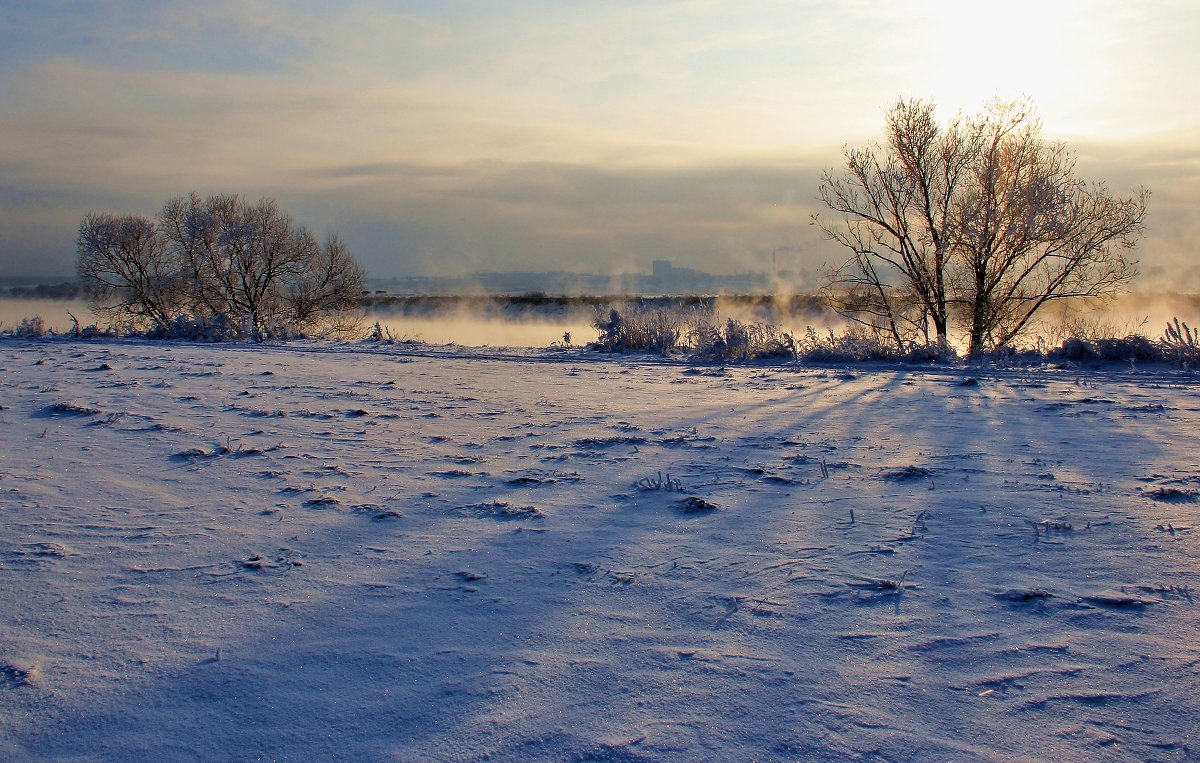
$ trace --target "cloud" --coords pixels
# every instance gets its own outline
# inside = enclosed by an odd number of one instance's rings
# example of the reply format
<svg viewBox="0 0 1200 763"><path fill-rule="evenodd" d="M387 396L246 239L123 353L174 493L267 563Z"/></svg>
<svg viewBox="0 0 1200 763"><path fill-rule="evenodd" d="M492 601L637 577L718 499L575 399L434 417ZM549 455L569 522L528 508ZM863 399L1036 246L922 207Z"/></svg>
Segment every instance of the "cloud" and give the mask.
<svg viewBox="0 0 1200 763"><path fill-rule="evenodd" d="M970 86L953 93L944 76L946 53L971 49L967 36L938 52L942 37L962 33L960 4L929 0L913 5L771 0L736 5L709 0L472 3L461 0L325 3L308 0L86 3L16 0L0 8L0 262L9 271L44 267L69 273L75 225L88 209L153 213L168 196L189 191L271 195L315 228L341 230L373 274L525 268L644 269L653 258L719 271L758 266L775 247L799 246L804 268L839 257L807 225L821 168L838 163L838 146L878 136L887 106L900 96L933 96L949 111L994 95L996 56L983 54L955 74ZM1123 10L1117 35L1106 15L1066 3L1072 44L1114 60L1106 69L1077 56L1051 73L1023 60L1033 86L1056 75L1067 94L1042 105L1048 132L1080 147L1081 169L1121 190L1142 183L1155 189L1145 258L1178 271L1197 232L1193 205L1200 183L1195 174L1196 91L1186 3L1173 5L1166 23L1145 11ZM1092 68L1106 73L1102 84L1087 79Z"/></svg>
<svg viewBox="0 0 1200 763"><path fill-rule="evenodd" d="M330 167L319 171L318 177L359 180L340 190L340 208L352 212L361 235L357 247L380 252L367 265L377 272L410 270L425 273L520 269L562 269L597 272L647 269L652 259L669 258L680 264L720 272L760 268L772 249L812 238L808 218L813 171L783 165L734 165L626 168L576 164L484 162L434 166L413 164ZM321 191L309 190L304 206L318 210ZM356 234L342 225L353 243ZM362 226L364 216L374 222Z"/></svg>
<svg viewBox="0 0 1200 763"><path fill-rule="evenodd" d="M106 0L84 3L57 0L14 0L5 4L0 26L0 60L8 69L15 62L67 57L101 68L120 67L131 70L166 69L235 73L280 71L312 55L321 18L297 3L273 2L210 2L201 4L168 0Z"/></svg>

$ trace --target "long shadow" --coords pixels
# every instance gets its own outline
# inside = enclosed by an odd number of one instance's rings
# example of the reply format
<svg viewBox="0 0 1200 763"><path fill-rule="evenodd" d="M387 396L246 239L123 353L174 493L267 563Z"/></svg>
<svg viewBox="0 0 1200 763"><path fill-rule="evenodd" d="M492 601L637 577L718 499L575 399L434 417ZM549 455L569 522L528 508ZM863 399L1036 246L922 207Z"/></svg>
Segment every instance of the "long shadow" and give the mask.
<svg viewBox="0 0 1200 763"><path fill-rule="evenodd" d="M1148 437L1144 422L1124 417L1120 403L1111 412L1062 418L1054 410L1069 394L1077 407L1095 406L1096 389L1076 389L1058 374L1045 385L1014 394L1015 378L990 380L980 389L949 390L917 408L919 420L898 405L887 408L906 450L891 457L933 467L926 478L886 489L902 492L889 500L914 522L901 543L880 541L892 533L866 532L861 508L858 522L842 529L889 553L862 557L888 561L871 572L903 583L875 598L890 604L867 609L876 630L854 637L866 662L876 671L905 676L903 687L866 693L863 704L888 708L879 724L911 740L922 755L934 755L967 727L994 749L1021 755L1036 754L1027 737L1014 741L1008 730L1048 721L1077 723L1075 736L1033 735L1055 759L1084 759L1118 742L1147 760L1185 750L1189 725L1164 731L1154 719L1196 704L1176 676L1196 663L1194 649L1160 663L1112 660L1114 650L1154 651L1178 629L1195 632L1195 616L1175 605L1191 600L1185 589L1197 581L1196 568L1178 546L1170 550L1155 542L1153 511L1130 487L1155 470L1195 475L1197 464L1176 462L1194 436L1185 421L1177 421L1170 437ZM879 508L880 480L859 482L864 504ZM1147 572L1147 561L1168 569Z"/></svg>
<svg viewBox="0 0 1200 763"><path fill-rule="evenodd" d="M421 404L398 419L374 416L390 399L385 389L361 400L372 423L336 419L324 424L336 446L308 446L362 475L336 477L357 500L403 511L403 517L378 522L356 512L296 514L260 538L302 552L304 565L172 572L168 593L193 584L196 599L229 608L216 637L182 633L211 615L160 626L190 653L112 680L117 689L47 702L41 726L12 735L18 748L42 756L150 759L638 760L963 757L983 746L1020 757L1048 750L1081 760L1110 734L1139 754L1172 743L1163 732L1119 730L1115 718L1139 703L1134 721L1159 711L1194 719L1195 702L1179 692L1141 693L1180 663L1150 669L1118 664L1139 686L1106 694L1093 685L1112 664L1098 650L1138 644L1172 624L1195 630L1194 615L1160 622L1153 607L1133 616L1120 606L1068 607L1094 589L1073 584L1081 557L1107 580L1138 581L1138 537L1125 524L1100 525L1065 540L1090 542L1085 555L1022 524L1047 518L1009 498L1100 517L1117 507L1091 505L1092 494L1048 492L1026 461L1060 459L1079 475L1070 484L1128 482L1146 470L1131 467L1115 477L1103 464L1132 449L1146 465L1165 463L1173 453L1149 441L1136 421L1106 444L1088 427L1046 427L1045 417L1008 392L983 404L990 388L959 388L945 375L932 390L921 372L801 372L794 392L752 385L747 376L670 385L655 367L636 367L642 378L619 378L604 364L572 372L561 362L538 369L537 395L500 389L491 404L509 409L493 419L427 424ZM484 383L486 360L425 359L399 369L358 362L349 373L358 379L400 378L402 388ZM635 480L673 466L719 509L693 515L668 490L637 491ZM528 423L538 395L555 405L554 422L531 447L499 437ZM508 468L579 473L583 478L524 488L506 484ZM704 471L732 473L761 454L788 483L749 472L707 488ZM491 501L539 507L545 516L509 520L476 508ZM474 458L486 476L432 478L460 453ZM989 590L1048 587L1064 602L994 598ZM594 444L621 420L642 428L643 442ZM1055 456L1063 442L1096 442L1096 461ZM883 472L906 463L930 468L933 477L891 482ZM298 406L351 407L336 391L296 402ZM223 474L207 465L184 475L193 487ZM860 465L820 476L817 456ZM280 499L265 488L243 500L273 505ZM621 397L621 385L653 387L650 395ZM250 366L225 381L249 387ZM1082 729L1075 737L1054 734L1071 723ZM393 481L404 489L377 499ZM695 428L697 438L666 441ZM1039 577L1024 584L1022 564ZM982 571L996 580L963 580ZM1106 560L1112 545L1128 552Z"/></svg>
<svg viewBox="0 0 1200 763"><path fill-rule="evenodd" d="M391 560L375 579L338 582L336 573L324 569L325 583L317 589L275 587L280 582L343 560L351 549L361 550L371 535L354 516L344 526L321 524L319 544L295 542L306 566L248 566L247 561L273 562L255 555L230 573L210 579L207 572L164 569L159 574L180 575L198 587L223 592L213 598L246 623L215 639L220 652L195 651L193 664L179 671L138 670L115 692L101 692L103 703L49 714L41 728L20 735L22 748L46 755L96 755L112 759L172 758L194 753L201 758L336 756L371 758L425 748L431 757L468 757L487 749L486 735L455 739L470 706L493 706L493 697L518 690L514 670L525 670L535 685L546 661L537 656L561 640L560 627L548 625L589 597L584 585L621 585L616 573L590 555L575 563L564 543L605 533L605 548L637 547L637 535L659 521L582 527L550 549L538 524L480 524L469 517L446 518L444 511L470 505L479 498L472 489L451 487L424 501L431 515L408 507L403 541L426 544L428 553L411 550L401 561ZM533 580L570 574L581 578L541 602L487 594L503 580L474 577L476 570L506 569L515 577L527 576L512 569L514 558L530 566ZM543 755L589 754L611 748L587 735L564 732L563 740L536 743ZM593 679L602 690L621 680L618 666L597 666ZM544 735L542 713L528 713L531 740ZM461 525L462 547L438 549ZM222 384L247 387L250 380L228 371ZM262 601L239 606L239 590ZM618 702L602 695L600 706ZM555 675L569 667L555 662ZM277 500L265 494L260 499L264 504Z"/></svg>

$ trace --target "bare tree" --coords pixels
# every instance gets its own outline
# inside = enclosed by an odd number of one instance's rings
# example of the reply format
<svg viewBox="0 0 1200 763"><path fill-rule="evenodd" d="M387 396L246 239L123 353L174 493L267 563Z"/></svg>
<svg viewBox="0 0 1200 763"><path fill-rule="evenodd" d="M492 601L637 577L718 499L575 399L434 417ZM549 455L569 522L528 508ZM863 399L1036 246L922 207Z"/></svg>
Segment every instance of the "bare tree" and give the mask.
<svg viewBox="0 0 1200 763"><path fill-rule="evenodd" d="M923 305L913 305L912 290L905 284L895 285L885 282L874 262L868 255L859 253L835 270L827 273L827 282L822 291L825 300L836 312L865 326L877 335L886 336L899 348L921 336L928 340L928 322L922 319L927 315Z"/></svg>
<svg viewBox="0 0 1200 763"><path fill-rule="evenodd" d="M252 204L235 195L216 195L202 198L195 193L170 199L162 209L157 224L145 218L130 218L146 240L135 253L130 247L112 249L112 260L125 276L121 283L137 284L114 309L137 315L144 314L165 328L176 314L185 313L202 320L219 318L258 340L286 328L309 329L333 315L339 325L355 309L364 274L339 238L331 235L323 247L308 229L298 225L269 198ZM98 288L114 278L101 279L103 273L91 264L97 257L84 258L85 249L99 249L83 234L108 218L90 215L80 229L80 274ZM148 269L174 288L170 311L159 304L163 299L132 276Z"/></svg>
<svg viewBox="0 0 1200 763"><path fill-rule="evenodd" d="M159 215L159 226L185 268L191 287L192 312L200 316L233 315L240 312L229 296L236 290L236 262L240 254L240 238L228 234L240 228L240 198L234 194L214 195L203 199L193 192L186 197L176 197L167 201Z"/></svg>
<svg viewBox="0 0 1200 763"><path fill-rule="evenodd" d="M824 173L819 197L840 218L818 221L828 237L851 250L853 256L829 275L829 291L856 297L833 304L855 320L886 326L897 344L932 324L939 348L947 349L951 321L962 315L970 353L1007 344L1023 332L1040 308L1054 300L1113 294L1135 275L1134 265L1121 252L1132 247L1143 228L1147 191L1125 199L1110 197L1102 184L1088 185L1074 176L1074 157L1061 145L1042 141L1039 124L1022 105L999 105L972 119L956 118L942 128L934 118L931 102L899 101L887 115L885 144L846 150L846 169Z"/></svg>
<svg viewBox="0 0 1200 763"><path fill-rule="evenodd" d="M290 217L280 211L274 199L262 199L253 205L234 195L219 195L202 199L194 194L169 200L160 215L160 224L177 251L186 261L195 288L196 308L246 321L255 335L259 336L290 319L284 296L290 281L301 279L309 267L319 256L320 248L315 238L307 229L294 225Z"/></svg>
<svg viewBox="0 0 1200 763"><path fill-rule="evenodd" d="M294 226L289 216L280 212L274 200L264 199L253 205L242 204L241 223L235 230L228 231L226 238L236 244L236 254L232 259L233 267L230 280L234 283L227 295L235 308L249 319L257 333L288 319L284 295L289 283L300 278L319 253L318 241L306 228Z"/></svg>
<svg viewBox="0 0 1200 763"><path fill-rule="evenodd" d="M166 329L185 306L185 283L177 261L170 257L163 237L149 218L133 215L88 214L80 224L77 239L77 272L85 286L90 305L94 310L138 322L149 322L152 328Z"/></svg>
<svg viewBox="0 0 1200 763"><path fill-rule="evenodd" d="M1040 124L1022 104L998 104L977 120L975 130L982 139L962 194L956 201L956 248L959 255L958 300L969 310L968 353L1008 344L1028 327L1037 312L1048 303L1058 300L1112 296L1125 288L1136 274L1135 264L1124 255L1134 247L1143 230L1148 191L1141 189L1131 198L1112 197L1102 183L1089 184L1074 176L1075 158L1063 144L1042 141Z"/></svg>
<svg viewBox="0 0 1200 763"><path fill-rule="evenodd" d="M932 323L939 347L947 347L950 305L946 279L955 223L953 213L954 201L973 153L973 135L958 119L944 129L933 118L933 105L927 101L899 101L886 116L885 144L845 149L846 165L843 172L824 172L819 197L840 219L829 221L817 219L828 237L853 251L853 257L831 274L833 283L872 294L872 314L885 320L898 344L902 344L899 326L906 323L918 327ZM906 302L916 301L920 308L917 318L898 309L897 296ZM852 309L843 312L853 318L859 314Z"/></svg>
<svg viewBox="0 0 1200 763"><path fill-rule="evenodd" d="M298 325L307 325L319 317L334 318L334 329L344 329L347 315L357 311L364 275L363 270L349 254L341 238L334 234L329 236L298 276L290 281L284 297L291 321Z"/></svg>

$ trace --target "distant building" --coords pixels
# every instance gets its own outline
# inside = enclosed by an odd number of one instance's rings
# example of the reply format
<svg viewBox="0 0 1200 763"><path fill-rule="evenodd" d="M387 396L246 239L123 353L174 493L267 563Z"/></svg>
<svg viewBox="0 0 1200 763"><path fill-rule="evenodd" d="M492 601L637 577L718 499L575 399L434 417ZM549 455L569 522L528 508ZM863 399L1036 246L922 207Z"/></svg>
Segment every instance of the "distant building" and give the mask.
<svg viewBox="0 0 1200 763"><path fill-rule="evenodd" d="M647 287L651 290L672 292L693 291L697 289L710 287L714 277L691 268L675 268L669 260L653 260L652 265L652 271Z"/></svg>

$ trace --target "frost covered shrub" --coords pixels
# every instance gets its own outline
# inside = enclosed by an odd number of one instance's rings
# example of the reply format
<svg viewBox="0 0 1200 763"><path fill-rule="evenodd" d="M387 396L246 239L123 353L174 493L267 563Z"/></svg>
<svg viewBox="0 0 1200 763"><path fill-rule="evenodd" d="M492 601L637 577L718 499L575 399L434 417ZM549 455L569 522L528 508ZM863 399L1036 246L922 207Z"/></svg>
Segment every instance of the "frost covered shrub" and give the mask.
<svg viewBox="0 0 1200 763"><path fill-rule="evenodd" d="M1181 323L1176 316L1172 322L1167 324L1165 332L1160 339L1160 343L1164 348L1182 368L1190 365L1194 366L1200 363L1200 330L1193 330L1185 323Z"/></svg>
<svg viewBox="0 0 1200 763"><path fill-rule="evenodd" d="M244 337L241 327L226 316L220 315L209 318L203 318L190 315L179 315L174 318L171 323L164 328L153 329L148 333L149 337L159 339L174 339L192 341L206 341L215 342L236 340Z"/></svg>
<svg viewBox="0 0 1200 763"><path fill-rule="evenodd" d="M655 351L665 354L673 350L690 350L698 359L723 362L740 362L760 360L797 360L811 362L856 362L877 360L915 362L930 362L953 359L954 351L942 352L937 347L914 344L905 349L898 349L879 332L873 332L861 326L848 327L840 336L830 331L823 337L810 327L803 338L798 338L770 324L755 322L749 323L733 318L717 323L711 311L691 309L649 309L633 308L622 311L611 309L594 320L593 325L599 332L599 339L589 348L608 352Z"/></svg>
<svg viewBox="0 0 1200 763"><path fill-rule="evenodd" d="M1050 350L1047 354L1048 358L1074 361L1094 360L1098 359L1098 355L1091 341L1078 337L1071 337L1064 340L1059 348Z"/></svg>
<svg viewBox="0 0 1200 763"><path fill-rule="evenodd" d="M1076 361L1094 358L1092 350L1086 341L1077 337L1072 337L1063 341L1062 346L1047 353L1051 357L1066 360Z"/></svg>
<svg viewBox="0 0 1200 763"><path fill-rule="evenodd" d="M104 337L109 338L118 336L119 332L112 325L102 330L95 322L86 326L81 326L78 318L73 313L67 312L72 324L70 335L76 338L91 339Z"/></svg>
<svg viewBox="0 0 1200 763"><path fill-rule="evenodd" d="M382 343L388 345L400 344L411 345L423 345L426 343L421 339L404 335L397 335L388 327L383 325L377 321L369 331L365 338L366 341Z"/></svg>
<svg viewBox="0 0 1200 763"><path fill-rule="evenodd" d="M902 357L903 360L910 362L935 362L955 359L956 353L950 349L943 350L935 345L919 345L914 343Z"/></svg>
<svg viewBox="0 0 1200 763"><path fill-rule="evenodd" d="M45 336L48 332L44 320L39 316L33 316L29 318L22 319L13 332L15 336L26 338L39 338Z"/></svg>
<svg viewBox="0 0 1200 763"><path fill-rule="evenodd" d="M1136 335L1132 335L1122 338L1111 338L1097 339L1094 343L1099 357L1104 360L1125 361L1160 361L1168 359L1161 345L1144 336Z"/></svg>
<svg viewBox="0 0 1200 763"><path fill-rule="evenodd" d="M112 338L118 335L115 329L110 326L102 329L95 323L77 328L74 336L85 339L104 338Z"/></svg>
<svg viewBox="0 0 1200 763"><path fill-rule="evenodd" d="M626 352L651 351L666 354L678 347L686 317L681 311L660 309L628 308L623 313L612 307L606 317L602 314L596 317L591 325L600 332L597 341L591 345L592 349L610 352Z"/></svg>
<svg viewBox="0 0 1200 763"><path fill-rule="evenodd" d="M1123 338L1108 338L1088 339L1073 337L1064 340L1061 346L1048 352L1047 357L1053 359L1075 361L1099 360L1104 361L1137 361L1160 362L1174 359L1169 350L1162 342L1156 342L1140 335L1130 335Z"/></svg>
<svg viewBox="0 0 1200 763"><path fill-rule="evenodd" d="M210 316L178 315L167 327L153 329L146 334L149 338L207 342L223 342L248 340L263 341L285 341L304 337L303 333L295 327L287 324L255 326L253 321L224 314Z"/></svg>
<svg viewBox="0 0 1200 763"><path fill-rule="evenodd" d="M761 323L746 323L730 317L720 330L703 319L689 332L688 339L696 354L703 359L733 362L772 359L793 359L796 355L795 341L791 334L780 332L775 326Z"/></svg>
<svg viewBox="0 0 1200 763"><path fill-rule="evenodd" d="M953 351L944 351L935 346L912 344L905 350L899 349L879 331L872 331L862 326L849 326L839 336L829 329L824 337L817 333L812 327L808 327L796 350L797 359L804 362L853 362L876 361L931 362L954 359Z"/></svg>
<svg viewBox="0 0 1200 763"><path fill-rule="evenodd" d="M797 354L799 360L809 362L856 362L870 360L893 360L898 353L894 348L875 337L861 336L862 332L848 331L839 336L829 329L827 337L822 337L809 326Z"/></svg>
<svg viewBox="0 0 1200 763"><path fill-rule="evenodd" d="M795 345L791 335L781 332L774 326L761 323L747 323L731 318L720 324L715 320L712 311L693 307L657 308L627 307L623 310L611 309L598 315L592 325L600 332L597 340L590 349L613 352L649 351L667 354L675 350L691 350L697 357L707 360L734 362L767 359L795 358Z"/></svg>

